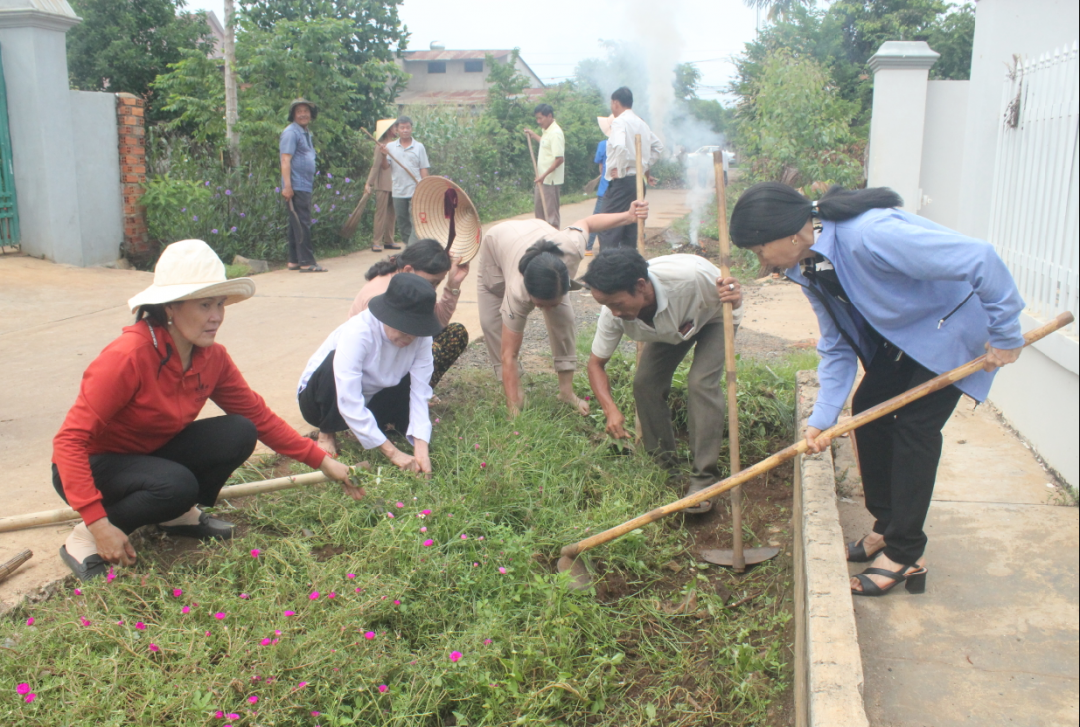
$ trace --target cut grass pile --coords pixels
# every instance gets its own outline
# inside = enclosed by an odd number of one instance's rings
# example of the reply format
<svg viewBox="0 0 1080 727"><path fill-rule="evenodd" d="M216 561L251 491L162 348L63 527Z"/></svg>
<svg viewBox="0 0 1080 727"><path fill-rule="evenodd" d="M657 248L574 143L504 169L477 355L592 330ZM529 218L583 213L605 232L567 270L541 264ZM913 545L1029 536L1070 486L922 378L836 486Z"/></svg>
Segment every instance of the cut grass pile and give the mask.
<svg viewBox="0 0 1080 727"><path fill-rule="evenodd" d="M603 602L593 592L572 592L553 566L559 547L675 499L665 474L643 455L614 456L594 419L573 416L551 396L557 388L549 377L537 378L525 413L508 423L497 386L486 372L458 372L442 395L433 449L434 477L423 480L386 466L364 478L368 498L355 504L333 484L251 499L227 516L247 526L245 538L208 546L171 564L161 550L143 546L138 565L21 609L0 621L0 723L26 725L381 725L436 727L447 725L773 725L792 674L784 629L791 616L787 561L765 565L740 578L699 563L685 550L685 533L675 518L636 532L596 551L602 571L617 577L622 587ZM767 381L774 407L766 428L790 435L794 372L802 361L789 360L767 372L758 362L742 362L748 381ZM248 481L266 476L248 468L239 473ZM355 444L344 453L347 460L362 457Z"/></svg>

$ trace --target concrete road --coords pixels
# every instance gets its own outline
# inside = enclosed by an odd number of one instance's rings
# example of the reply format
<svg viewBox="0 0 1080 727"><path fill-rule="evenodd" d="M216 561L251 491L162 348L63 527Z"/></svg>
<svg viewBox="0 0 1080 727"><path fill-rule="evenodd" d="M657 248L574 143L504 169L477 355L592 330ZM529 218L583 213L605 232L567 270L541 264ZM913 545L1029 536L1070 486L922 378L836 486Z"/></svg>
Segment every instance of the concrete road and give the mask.
<svg viewBox="0 0 1080 727"><path fill-rule="evenodd" d="M0 460L4 468L2 517L63 507L52 486L49 472L53 437L76 396L84 367L133 320L125 301L152 282L152 273L96 268L72 268L22 256L0 257L0 370L7 373L0 400ZM384 255L365 251L321 261L332 271L326 274L308 275L283 270L256 276L257 293L253 299L229 308L218 341L225 345L252 387L265 397L272 409L304 433L312 428L302 420L295 399L295 385L309 356L344 318L368 268ZM56 553L70 530L71 523L0 534L0 563L26 547L34 551L34 558L0 586L0 612L26 594L68 573ZM651 212L646 231L656 233L687 213L682 190L654 190L649 193ZM466 279L455 319L465 325L474 341L481 335L476 304L476 274ZM594 199L560 208L564 226L592 214ZM211 403L204 416L218 413Z"/></svg>

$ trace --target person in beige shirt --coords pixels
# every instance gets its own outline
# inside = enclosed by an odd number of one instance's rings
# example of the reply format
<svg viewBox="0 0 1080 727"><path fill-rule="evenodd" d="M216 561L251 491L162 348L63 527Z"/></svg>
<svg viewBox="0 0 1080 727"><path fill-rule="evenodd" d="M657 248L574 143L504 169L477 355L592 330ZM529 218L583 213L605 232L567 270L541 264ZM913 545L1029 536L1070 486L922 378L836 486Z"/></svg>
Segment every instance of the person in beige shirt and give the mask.
<svg viewBox="0 0 1080 727"><path fill-rule="evenodd" d="M375 191L376 203L373 238L371 250L379 253L385 249L400 249L399 245L394 244L395 218L392 201L393 182L392 178L391 161L376 147L372 164L364 189L365 195ZM385 145L397 138L397 126L396 119L382 119L377 122L376 135L380 144Z"/></svg>
<svg viewBox="0 0 1080 727"><path fill-rule="evenodd" d="M514 220L495 225L482 238L477 286L480 321L490 361L497 377L502 383L509 412L516 417L524 403L524 393L521 385L519 355L527 318L536 307L543 311L559 384L559 399L571 405L582 415L588 414L589 405L574 394L572 385L576 364L576 333L573 310L567 294L584 254L588 233L632 224L648 216L648 203L635 201L629 210L621 213L592 215L561 231L541 220Z"/></svg>
<svg viewBox="0 0 1080 727"><path fill-rule="evenodd" d="M524 130L525 135L540 143L537 158L537 175L534 180L534 214L537 219L544 219L556 229L560 229L560 191L564 181L565 137L561 127L555 122L553 109L549 104L543 103L535 107L534 116L538 125L543 131L542 137L529 128Z"/></svg>

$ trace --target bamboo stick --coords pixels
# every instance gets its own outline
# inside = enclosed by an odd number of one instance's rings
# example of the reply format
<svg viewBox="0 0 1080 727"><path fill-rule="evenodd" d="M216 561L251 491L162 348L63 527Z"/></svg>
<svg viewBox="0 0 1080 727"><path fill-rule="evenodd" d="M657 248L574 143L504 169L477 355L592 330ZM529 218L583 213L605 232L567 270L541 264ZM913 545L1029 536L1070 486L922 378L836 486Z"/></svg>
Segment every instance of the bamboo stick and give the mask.
<svg viewBox="0 0 1080 727"><path fill-rule="evenodd" d="M243 497L297 487L321 484L328 481L327 475L321 471L223 487L219 495L219 500L239 497ZM63 508L54 510L44 511L0 518L0 532L10 532L43 525L59 523L79 519L80 515L73 508ZM351 469L371 469L366 461Z"/></svg>
<svg viewBox="0 0 1080 727"><path fill-rule="evenodd" d="M807 451L809 446L803 437L796 443L750 467L705 489L578 542L563 547L560 554L569 561L585 551L615 539L637 528L716 496L746 482ZM950 385L983 368L985 359L984 355L928 381L828 429L821 436L834 439L898 409L913 401ZM1072 323L1074 318L1070 312L1064 312L1048 323L1025 334L1025 347Z"/></svg>
<svg viewBox="0 0 1080 727"><path fill-rule="evenodd" d="M644 199L644 174L641 156L641 134L636 134L635 141L636 200L640 202ZM640 256L645 257L645 219L637 218L637 249ZM643 437L642 423L635 404L635 441L641 444ZM635 367L639 366L644 347L644 343L639 340L636 344L636 358Z"/></svg>
<svg viewBox="0 0 1080 727"><path fill-rule="evenodd" d="M387 150L386 155L404 171L405 171L415 184L419 182L409 169L402 164L398 159ZM385 148L386 145L380 142L365 128L361 127L361 131L367 135L373 142Z"/></svg>
<svg viewBox="0 0 1080 727"><path fill-rule="evenodd" d="M25 549L0 566L0 581L5 580L33 556L32 550Z"/></svg>
<svg viewBox="0 0 1080 727"><path fill-rule="evenodd" d="M737 378L734 339L735 335L732 303L725 302L722 308L724 329L730 464L730 472L733 476L741 470L739 430L737 403ZM730 274L730 244L727 226L726 203L726 191L723 178L722 150L713 153L717 203L717 215L721 278L728 278ZM737 573L745 572L745 564L742 527L742 503L741 486L735 486L729 491L733 534L733 549L732 566Z"/></svg>

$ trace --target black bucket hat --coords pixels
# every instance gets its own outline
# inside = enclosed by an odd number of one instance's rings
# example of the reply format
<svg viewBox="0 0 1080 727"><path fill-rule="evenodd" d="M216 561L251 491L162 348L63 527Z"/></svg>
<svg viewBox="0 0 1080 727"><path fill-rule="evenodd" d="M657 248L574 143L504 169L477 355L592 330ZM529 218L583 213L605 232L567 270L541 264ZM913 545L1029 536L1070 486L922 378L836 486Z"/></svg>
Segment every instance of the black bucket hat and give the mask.
<svg viewBox="0 0 1080 727"><path fill-rule="evenodd" d="M376 319L390 327L410 335L421 337L433 336L441 332L443 327L434 312L436 300L436 292L430 282L413 273L401 272L393 275L386 292L371 299L368 308Z"/></svg>
<svg viewBox="0 0 1080 727"><path fill-rule="evenodd" d="M312 121L316 119L318 115L318 106L302 97L300 97L291 102L291 103L288 115L288 121L293 123L295 114L295 108L300 105L304 105L308 106L311 112Z"/></svg>

